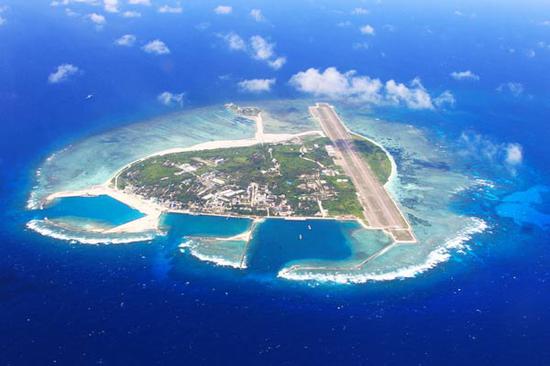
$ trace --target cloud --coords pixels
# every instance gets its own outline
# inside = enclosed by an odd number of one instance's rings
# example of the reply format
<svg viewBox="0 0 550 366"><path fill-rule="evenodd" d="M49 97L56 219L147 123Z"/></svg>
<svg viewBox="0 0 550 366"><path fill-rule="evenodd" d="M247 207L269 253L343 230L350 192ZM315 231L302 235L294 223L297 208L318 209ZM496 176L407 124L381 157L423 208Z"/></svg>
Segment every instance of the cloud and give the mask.
<svg viewBox="0 0 550 366"><path fill-rule="evenodd" d="M100 4L99 0L55 0L51 1L50 6L54 7L57 6L66 6L72 4L78 3L83 4L96 6L100 5Z"/></svg>
<svg viewBox="0 0 550 366"><path fill-rule="evenodd" d="M259 9L253 9L250 11L250 15L255 21L260 22L264 21L265 19L265 17L263 15L261 10Z"/></svg>
<svg viewBox="0 0 550 366"><path fill-rule="evenodd" d="M224 39L231 50L246 50L247 47L245 41L237 34L233 32L232 32L223 36Z"/></svg>
<svg viewBox="0 0 550 366"><path fill-rule="evenodd" d="M279 70L286 62L286 57L277 57L276 59L268 61L268 65L275 70Z"/></svg>
<svg viewBox="0 0 550 366"><path fill-rule="evenodd" d="M128 0L128 4L135 5L141 5L150 6L151 4L150 0Z"/></svg>
<svg viewBox="0 0 550 366"><path fill-rule="evenodd" d="M523 150L522 146L516 143L509 143L506 147L506 157L505 159L506 163L512 166L516 166L522 163L523 161Z"/></svg>
<svg viewBox="0 0 550 366"><path fill-rule="evenodd" d="M214 12L219 15L224 15L232 13L232 9L233 10L231 6L221 5L220 5L215 8L214 7Z"/></svg>
<svg viewBox="0 0 550 366"><path fill-rule="evenodd" d="M522 84L518 82L506 82L508 83L503 83L498 86L496 90L499 92L507 92L512 94L513 96L518 97L524 92L524 88Z"/></svg>
<svg viewBox="0 0 550 366"><path fill-rule="evenodd" d="M0 17L0 26L6 23L7 19L1 16Z"/></svg>
<svg viewBox="0 0 550 366"><path fill-rule="evenodd" d="M286 57L276 55L274 50L275 44L258 35L250 37L248 44L237 34L233 32L221 36L231 50L236 50L246 52L254 59L266 62L268 66L276 70L280 69L287 61Z"/></svg>
<svg viewBox="0 0 550 366"><path fill-rule="evenodd" d="M244 91L251 92L255 93L266 92L270 91L272 86L276 83L276 79L272 78L273 79L256 79L244 80L238 83L239 88Z"/></svg>
<svg viewBox="0 0 550 366"><path fill-rule="evenodd" d="M104 0L104 7L105 11L114 13L118 12L118 0Z"/></svg>
<svg viewBox="0 0 550 366"><path fill-rule="evenodd" d="M371 102L378 102L381 97L382 82L377 79L372 79L367 76L358 76L354 70L345 73L341 73L334 67L329 67L322 72L314 68L299 72L291 77L290 84L299 91L319 96L328 97L334 99L348 98Z"/></svg>
<svg viewBox="0 0 550 366"><path fill-rule="evenodd" d="M164 42L158 39L154 39L156 40L151 41L142 47L142 48L145 52L159 55L168 54L170 53L170 49L168 48Z"/></svg>
<svg viewBox="0 0 550 366"><path fill-rule="evenodd" d="M176 94L166 91L165 91L157 96L157 100L161 103L167 106L170 106L176 104L182 106L184 101L185 93L178 93Z"/></svg>
<svg viewBox="0 0 550 366"><path fill-rule="evenodd" d="M126 18L134 18L141 17L142 14L140 12L134 11L126 11L122 13L122 16Z"/></svg>
<svg viewBox="0 0 550 366"><path fill-rule="evenodd" d="M338 25L336 26L341 27L348 27L352 25L353 24L349 21L342 21L336 24Z"/></svg>
<svg viewBox="0 0 550 366"><path fill-rule="evenodd" d="M65 12L67 16L71 17L75 17L80 15L80 13L76 12L69 8L65 8Z"/></svg>
<svg viewBox="0 0 550 366"><path fill-rule="evenodd" d="M274 44L267 41L261 36L255 35L250 38L250 44L252 48L255 58L261 60L268 60L273 56L273 52Z"/></svg>
<svg viewBox="0 0 550 366"><path fill-rule="evenodd" d="M437 108L444 108L445 106L454 107L456 103L456 100L454 96L449 90L446 90L432 101Z"/></svg>
<svg viewBox="0 0 550 366"><path fill-rule="evenodd" d="M460 155L467 156L472 159L481 159L488 162L494 166L501 166L508 170L510 173L515 174L518 168L523 162L524 157L523 148L519 143L497 143L477 133L471 132L463 132L458 141L461 147Z"/></svg>
<svg viewBox="0 0 550 366"><path fill-rule="evenodd" d="M412 109L433 109L434 107L430 96L421 83L420 78L414 78L409 87L401 83L397 83L393 80L386 81L386 97L396 104L403 104Z"/></svg>
<svg viewBox="0 0 550 366"><path fill-rule="evenodd" d="M451 73L450 76L456 80L476 80L476 81L480 79L478 75L469 70L465 70L467 71L456 71Z"/></svg>
<svg viewBox="0 0 550 366"><path fill-rule="evenodd" d="M369 10L365 8L358 7L354 9L353 9L351 13L354 15L364 15L369 14Z"/></svg>
<svg viewBox="0 0 550 366"><path fill-rule="evenodd" d="M106 20L104 16L96 13L92 13L88 15L88 18L94 23L101 26L102 24L103 26L106 22Z"/></svg>
<svg viewBox="0 0 550 366"><path fill-rule="evenodd" d="M158 10L159 13L174 13L172 14L182 13L183 9L179 6L173 7L166 5L159 7Z"/></svg>
<svg viewBox="0 0 550 366"><path fill-rule="evenodd" d="M76 74L80 71L79 68L71 64L60 64L55 71L48 76L48 82L52 84L60 83L68 80L71 76Z"/></svg>
<svg viewBox="0 0 550 366"><path fill-rule="evenodd" d="M360 32L363 34L367 35L371 35L371 36L375 34L375 29L370 25L365 25L361 27L360 28Z"/></svg>
<svg viewBox="0 0 550 366"><path fill-rule="evenodd" d="M198 30L203 31L209 28L211 24L208 22L202 22L198 24L194 27Z"/></svg>
<svg viewBox="0 0 550 366"><path fill-rule="evenodd" d="M131 34L126 34L115 40L115 44L120 46L124 46L129 47L133 46L136 40L136 36Z"/></svg>
<svg viewBox="0 0 550 366"><path fill-rule="evenodd" d="M434 109L434 102L429 94L422 84L419 78L415 78L408 86L391 80L384 83L378 79L359 75L353 70L343 73L339 72L335 67L329 67L323 71L313 68L299 72L291 77L289 83L299 91L313 95L352 102L370 103L378 105L404 105L412 109ZM439 104L450 103L450 92L440 95Z"/></svg>

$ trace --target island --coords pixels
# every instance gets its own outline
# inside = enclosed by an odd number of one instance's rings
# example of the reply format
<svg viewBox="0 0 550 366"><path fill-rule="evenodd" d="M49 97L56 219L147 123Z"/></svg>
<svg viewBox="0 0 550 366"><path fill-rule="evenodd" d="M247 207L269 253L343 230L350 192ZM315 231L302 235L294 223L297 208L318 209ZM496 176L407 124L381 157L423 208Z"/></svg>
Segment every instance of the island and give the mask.
<svg viewBox="0 0 550 366"><path fill-rule="evenodd" d="M141 212L144 216L133 221L97 232L95 242L101 241L104 235L118 235L160 231L161 216L165 213L181 213L195 215L214 215L252 219L252 223L246 232L231 237L187 236L180 246L182 251L189 250L195 257L218 264L243 269L247 267L248 247L256 227L265 219L303 220L314 219L357 221L363 228L383 231L391 241L369 256L359 258L351 265L292 265L281 270L281 277L292 278L301 275L303 271L355 271L396 244L417 243L416 238L407 220L386 187L395 175L395 163L384 147L374 141L349 130L331 105L320 102L309 108L310 115L320 128L294 134L265 132L261 108L244 107L231 103L225 105L225 109L246 123L254 122L254 137L237 140L212 140L188 147L178 147L154 153L127 164L121 168L104 184L77 191L56 192L45 198L44 206L61 197L107 195ZM52 221L34 221L30 225L61 225Z"/></svg>
<svg viewBox="0 0 550 366"><path fill-rule="evenodd" d="M319 103L309 111L320 121L324 133L315 136L307 135L291 136L278 142L267 142L264 134L260 109L253 107L241 107L231 102L226 108L241 117L251 119L256 122L256 143L249 146L226 147L162 153L142 159L126 166L113 177L109 184L116 190L155 203L167 211L175 212L249 217L253 218L272 217L299 218L331 218L343 220L359 220L364 226L385 229L398 241L414 241L414 236L398 207L383 186L389 179L392 169L391 161L382 147L363 137L347 131L331 106Z"/></svg>

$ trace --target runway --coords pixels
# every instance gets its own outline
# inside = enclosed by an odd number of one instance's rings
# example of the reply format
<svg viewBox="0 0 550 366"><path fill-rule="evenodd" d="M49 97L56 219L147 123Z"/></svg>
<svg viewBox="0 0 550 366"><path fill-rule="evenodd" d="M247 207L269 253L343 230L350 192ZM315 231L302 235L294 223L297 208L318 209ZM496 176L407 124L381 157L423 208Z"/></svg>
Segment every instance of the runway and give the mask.
<svg viewBox="0 0 550 366"><path fill-rule="evenodd" d="M381 183L376 177L367 162L361 157L360 152L356 151L352 136L339 117L333 107L325 103L318 103L310 108L310 112L319 122L323 131L332 142L336 152L336 162L352 180L358 194L359 200L363 207L365 217L369 227L384 229L398 242L416 242L412 229L396 203Z"/></svg>

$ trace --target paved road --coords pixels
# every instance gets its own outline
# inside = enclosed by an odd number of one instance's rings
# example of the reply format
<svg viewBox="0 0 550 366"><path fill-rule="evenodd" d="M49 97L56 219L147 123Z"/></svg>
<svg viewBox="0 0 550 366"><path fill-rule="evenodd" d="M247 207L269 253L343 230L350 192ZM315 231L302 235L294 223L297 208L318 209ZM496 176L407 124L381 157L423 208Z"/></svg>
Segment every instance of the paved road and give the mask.
<svg viewBox="0 0 550 366"><path fill-rule="evenodd" d="M416 242L415 238L409 225L395 202L374 174L368 164L355 149L351 135L332 107L328 104L318 103L315 107L310 107L310 111L314 117L318 119L324 132L333 142L337 155L337 162L351 179L355 186L369 226L385 229L393 236L396 241L407 242Z"/></svg>

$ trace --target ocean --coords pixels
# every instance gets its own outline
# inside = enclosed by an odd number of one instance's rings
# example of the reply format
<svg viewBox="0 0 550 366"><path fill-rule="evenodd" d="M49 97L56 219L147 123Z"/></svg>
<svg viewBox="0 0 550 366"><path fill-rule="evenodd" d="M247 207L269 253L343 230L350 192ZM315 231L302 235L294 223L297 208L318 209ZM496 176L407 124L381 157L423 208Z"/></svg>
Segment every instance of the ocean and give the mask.
<svg viewBox="0 0 550 366"><path fill-rule="evenodd" d="M163 18L152 9L144 10L142 20L109 17L101 31L82 18L73 18L46 3L7 1L6 23L0 27L0 248L0 363L8 365L47 364L310 364L457 365L470 364L543 365L550 363L549 336L550 224L548 100L548 51L537 42L549 42L547 28L537 26L548 6L531 1L520 9L510 1L497 7L471 2L434 5L430 12L420 10L429 2L370 5L371 17L361 20L348 14L358 2L303 2L288 12L273 4L258 2L268 21L259 25L234 18L219 20L206 11L218 3L185 4L181 18ZM355 254L349 244L367 234L350 225L330 221L296 222L269 221L256 228L246 271L212 264L178 248L186 235L232 236L250 228L249 220L174 215L163 218L164 235L126 238L129 244L85 245L72 238L53 238L29 229L27 223L45 217L71 217L75 225L108 226L140 216L137 212L100 197L81 211L82 203L67 198L45 211L26 209L33 192L49 193L59 188L78 189L105 178L122 163L170 145L188 145L220 136L227 138L250 137L250 125L231 120L220 105L233 100L256 104L300 122L301 108L311 101L288 86L287 80L300 69L332 67L405 82L419 75L429 91L453 90L456 106L442 111L418 111L400 107L375 107L335 102L345 121L355 130L383 143L395 158L401 180L390 188L414 217L413 223L426 244L417 250L399 250L371 270L392 275L361 278L351 284L320 280L298 281L276 277L284 265L306 259L320 261L349 258ZM276 51L289 59L278 73L243 54L228 51L217 34L233 30L247 36L259 33L277 42ZM174 51L164 58L111 46L115 38L130 30L141 39L162 38ZM277 76L277 85L267 97L244 94L233 84L244 78ZM47 75L62 62L76 63L84 71L66 84L48 85ZM155 99L164 90L187 93L184 106L165 107ZM454 81L447 76L452 70L471 68L482 76L476 83ZM522 164L507 165L505 151L512 144L521 144ZM349 31L368 21L378 30L371 40ZM500 84L514 81L524 85L520 95L496 91ZM252 4L237 0L231 5L245 13ZM297 127L272 124L274 131ZM86 4L74 4L73 9L84 12ZM372 237L373 247L383 238ZM106 238L86 238L96 243Z"/></svg>

